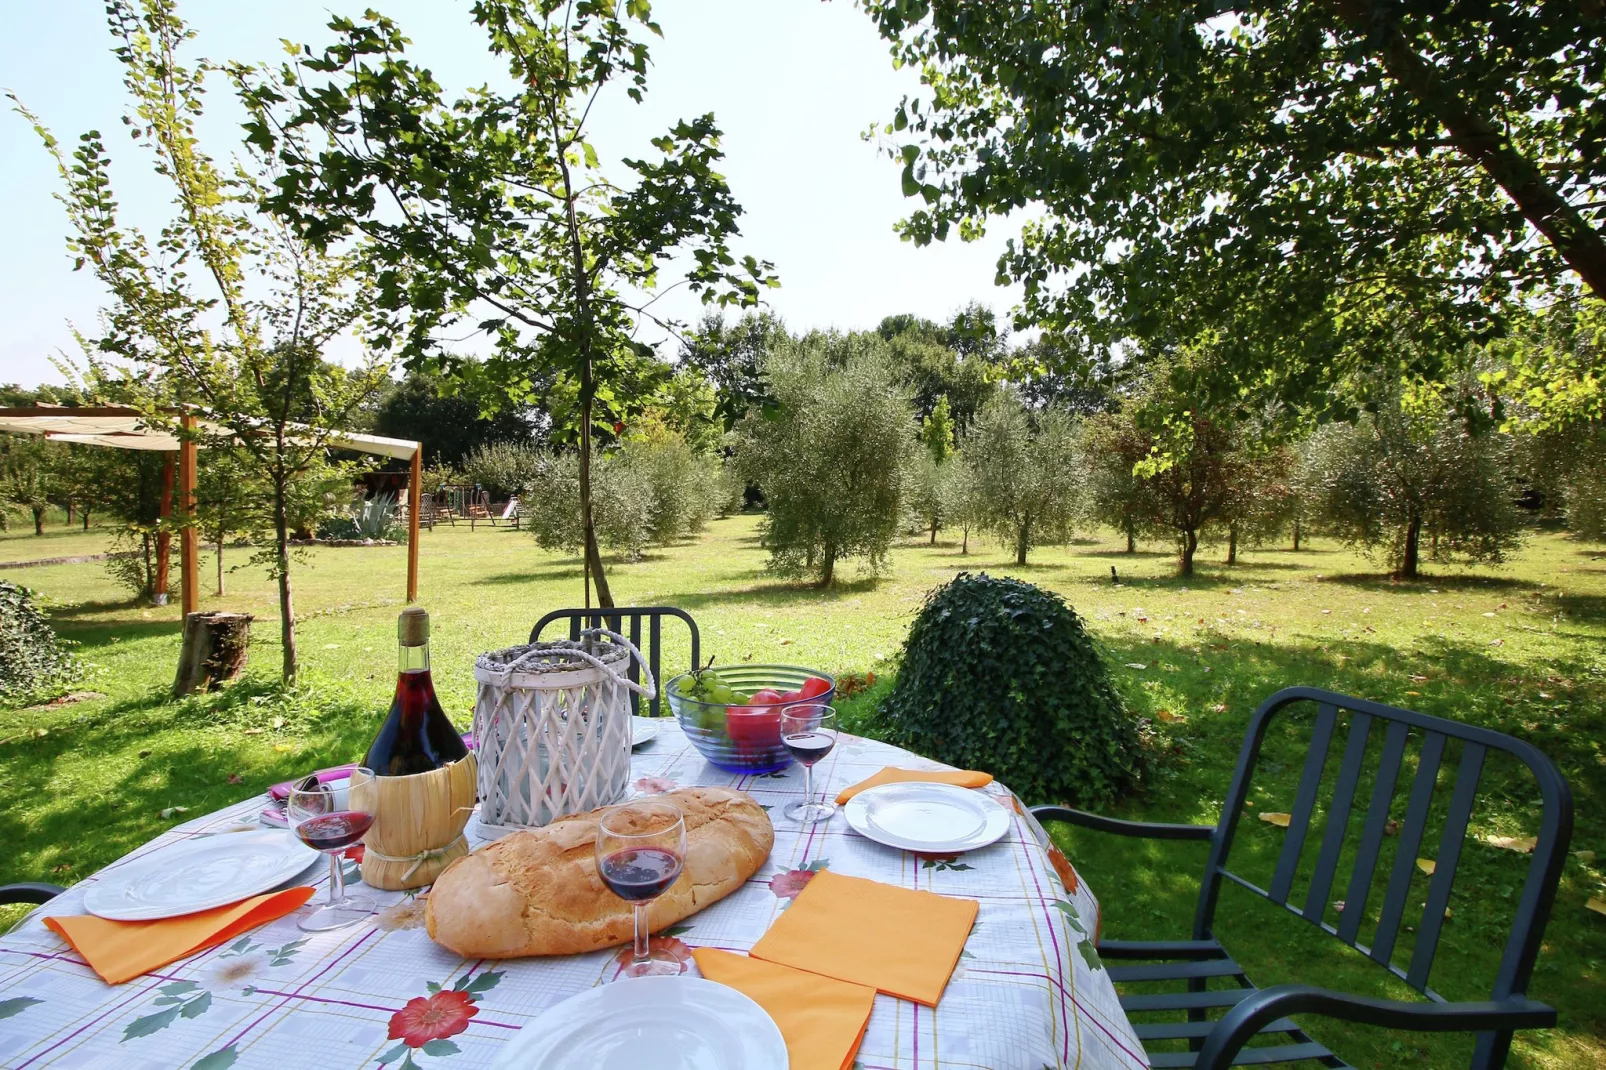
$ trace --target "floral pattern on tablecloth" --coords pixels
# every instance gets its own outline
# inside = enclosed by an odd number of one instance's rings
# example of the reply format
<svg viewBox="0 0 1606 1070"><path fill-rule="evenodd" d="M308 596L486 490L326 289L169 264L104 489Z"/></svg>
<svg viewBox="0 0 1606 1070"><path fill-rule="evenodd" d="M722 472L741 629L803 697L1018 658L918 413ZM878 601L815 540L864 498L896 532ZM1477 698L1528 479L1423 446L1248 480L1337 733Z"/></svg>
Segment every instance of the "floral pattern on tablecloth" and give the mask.
<svg viewBox="0 0 1606 1070"><path fill-rule="evenodd" d="M421 925L422 899L407 893L373 892L382 909L371 922L329 933L301 933L292 914L235 940L116 987L106 985L40 920L44 913L81 913L85 880L0 939L0 1068L113 1067L125 1070L323 1067L466 1070L489 1066L513 1033L557 1002L611 978L619 968L618 952L498 962L465 960L432 943ZM776 844L766 864L739 891L654 937L672 949L712 946L745 953L820 869L978 900L979 918L937 1009L879 994L856 1064L863 1070L1037 1070L1050 1067L1122 1070L1148 1065L1093 946L1099 926L1099 906L1091 890L1016 799L1001 784L982 789L1013 814L1010 833L992 846L960 855L916 855L875 844L850 830L840 812L826 823L800 829L780 814L803 790L802 768L756 777L727 773L707 764L668 720L659 736L635 751L632 781L637 795L690 784L728 786L748 792L776 820ZM846 735L816 771L816 789L827 797L889 765L944 768L881 742ZM264 803L260 796L177 827L130 855L138 858L189 838L225 834L253 821ZM323 891L326 866L304 875Z"/></svg>

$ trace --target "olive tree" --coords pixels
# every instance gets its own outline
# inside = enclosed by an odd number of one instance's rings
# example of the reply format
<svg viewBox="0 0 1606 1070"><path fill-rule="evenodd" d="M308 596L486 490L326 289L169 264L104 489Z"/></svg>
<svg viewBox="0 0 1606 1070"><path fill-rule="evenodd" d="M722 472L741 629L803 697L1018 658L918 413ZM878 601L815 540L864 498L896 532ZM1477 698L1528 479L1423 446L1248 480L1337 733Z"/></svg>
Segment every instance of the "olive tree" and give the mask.
<svg viewBox="0 0 1606 1070"><path fill-rule="evenodd" d="M910 495L910 459L916 444L910 393L894 375L879 338L873 335L817 334L780 347L766 360L765 379L776 406L748 412L736 428L738 469L763 492L768 510L762 541L770 553L770 569L784 575L811 575L822 586L831 584L839 560L861 556L874 571L882 567Z"/></svg>
<svg viewBox="0 0 1606 1070"><path fill-rule="evenodd" d="M1081 472L1079 436L1075 421L1064 411L1053 406L1031 415L1016 390L1006 387L984 405L966 439L962 454L979 500L981 524L1014 552L1017 565L1025 565L1032 546L1064 542L1069 536L1081 502L1085 482Z"/></svg>
<svg viewBox="0 0 1606 1070"><path fill-rule="evenodd" d="M1354 423L1331 424L1319 430L1305 446L1306 479L1315 494L1315 509L1323 524L1340 537L1383 558L1395 577L1416 578L1422 556L1441 562L1499 562L1522 542L1523 530L1510 475L1510 439L1482 421L1470 420L1446 389L1418 382L1388 384Z"/></svg>

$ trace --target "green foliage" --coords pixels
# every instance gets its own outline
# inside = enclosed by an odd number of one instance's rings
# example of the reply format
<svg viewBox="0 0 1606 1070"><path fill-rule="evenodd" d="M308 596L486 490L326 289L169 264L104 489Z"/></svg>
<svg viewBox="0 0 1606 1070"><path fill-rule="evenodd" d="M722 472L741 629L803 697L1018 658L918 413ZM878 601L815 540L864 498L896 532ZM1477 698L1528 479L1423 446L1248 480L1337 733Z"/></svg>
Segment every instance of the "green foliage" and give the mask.
<svg viewBox="0 0 1606 1070"><path fill-rule="evenodd" d="M960 573L952 582L931 592L909 631L896 684L879 709L879 720L891 741L951 765L990 772L1028 803L1061 802L1082 805L1104 802L1130 791L1145 765L1136 724L1113 685L1101 655L1075 612L1056 594L1018 580Z"/></svg>
<svg viewBox="0 0 1606 1070"><path fill-rule="evenodd" d="M1035 414L1035 424L1016 391L1006 388L986 404L966 439L963 457L976 491L981 523L1024 565L1032 546L1062 542L1069 538L1080 506L1082 489L1080 448L1077 428L1070 415L1054 407Z"/></svg>
<svg viewBox="0 0 1606 1070"><path fill-rule="evenodd" d="M460 476L461 480L484 488L495 498L505 499L519 493L539 475L547 454L530 445L501 441L478 446L464 458Z"/></svg>
<svg viewBox="0 0 1606 1070"><path fill-rule="evenodd" d="M1304 458L1305 476L1320 522L1347 542L1378 554L1396 576L1415 577L1422 557L1441 562L1501 562L1525 537L1511 479L1511 442L1487 423L1469 422L1452 393L1423 383L1379 386L1372 408L1355 423L1324 426L1307 442Z"/></svg>
<svg viewBox="0 0 1606 1070"><path fill-rule="evenodd" d="M44 697L77 677L82 670L65 648L35 604L35 591L5 580L0 580L0 705L11 706Z"/></svg>
<svg viewBox="0 0 1606 1070"><path fill-rule="evenodd" d="M908 391L896 382L880 340L873 335L816 334L776 351L764 370L775 408L750 412L736 428L738 470L762 491L768 510L763 543L770 553L770 569L784 575L811 575L823 585L831 583L838 560L862 556L873 571L881 569L902 517L909 490L908 461L916 445Z"/></svg>
<svg viewBox="0 0 1606 1070"><path fill-rule="evenodd" d="M316 247L264 215L264 201L282 176L278 163L258 145L233 165L221 169L200 143L207 74L218 68L202 60L188 66L178 58L194 37L177 13L175 0L108 0L105 14L129 99L123 122L173 195L174 211L154 241L122 221L112 191L110 158L99 131L86 132L70 155L42 123L17 102L57 164L77 267L91 270L112 296L100 337L85 340L91 393L117 396L141 409L148 423L177 430L193 441L204 436L180 425L171 408L178 401L202 408L208 421L219 428L215 444L244 449L268 486L274 546L256 557L279 582L283 679L292 681L298 669L288 539L297 528L308 534L315 516L305 476L324 468L328 435L356 418L386 379L387 370L372 357L351 370L323 360L323 350L365 316L367 288L356 285L354 251Z"/></svg>
<svg viewBox="0 0 1606 1070"><path fill-rule="evenodd" d="M567 553L581 553L585 543L581 509L579 457L572 453L560 453L547 458L540 473L525 487L522 525L542 548ZM650 488L639 472L600 457L593 459L593 506L597 538L601 545L622 555L626 560L639 560L648 542L652 500Z"/></svg>
<svg viewBox="0 0 1606 1070"><path fill-rule="evenodd" d="M349 506L325 518L319 526L319 538L343 540L405 541L407 534L406 527L399 522L397 497L393 494L380 493L370 497L361 495Z"/></svg>
<svg viewBox="0 0 1606 1070"><path fill-rule="evenodd" d="M377 401L374 424L375 434L422 442L425 465L461 465L473 453L496 444L530 442L534 437L541 414L529 406L510 403L500 392L485 388L476 390L477 382L416 370L388 388Z"/></svg>
<svg viewBox="0 0 1606 1070"><path fill-rule="evenodd" d="M921 421L920 440L935 465L941 465L949 460L955 449L955 428L948 396L944 394L938 397L930 413Z"/></svg>
<svg viewBox="0 0 1606 1070"><path fill-rule="evenodd" d="M718 509L729 488L721 487L719 462L711 456L695 452L682 435L649 414L606 464L617 467L636 485L642 487L648 499L647 538L662 546L701 530Z"/></svg>
<svg viewBox="0 0 1606 1070"><path fill-rule="evenodd" d="M748 312L733 324L727 325L722 312L711 311L706 313L697 328L684 336L680 359L684 367L703 376L716 393L716 414L723 428L729 431L753 406L762 406L773 401L764 382L763 368L771 353L789 340L783 321L769 311Z"/></svg>
<svg viewBox="0 0 1606 1070"><path fill-rule="evenodd" d="M1358 369L1414 358L1413 372L1435 377L1462 343L1492 334L1528 293L1564 283L1570 267L1598 295L1606 295L1606 237L1596 208L1606 184L1606 84L1600 64L1606 26L1597 4L1486 3L1473 14L1455 5L1263 0L1223 7L1177 0L1033 6L1025 18L1017 5L955 0L870 0L866 7L900 63L919 70L922 89L903 100L884 132L908 197L920 199L901 231L916 243L976 236L997 218L1030 205L1029 221L999 260L999 277L1025 286L1021 321L1053 329L1091 329L1104 340L1187 341L1212 330L1236 342L1213 396L1228 401L1242 384L1325 405L1327 387ZM1392 346L1386 326L1403 309L1428 345L1408 352Z"/></svg>
<svg viewBox="0 0 1606 1070"><path fill-rule="evenodd" d="M597 550L591 469L594 430L628 420L660 384L663 368L634 336L643 319L668 326L652 309L665 263L683 265L685 285L709 304L754 308L764 287L778 285L769 263L731 253L741 210L719 169L721 132L711 113L680 121L651 141L653 154L623 158L609 176L586 125L603 90L616 86L639 104L647 88L648 34L662 34L646 3L560 5L519 0L477 0L470 13L508 77L450 101L429 70L414 63L399 25L376 13L330 19L335 41L322 49L298 48L275 75L240 70L249 142L278 159L284 170L269 204L298 231L319 247L353 233L367 236L377 304L367 335L380 350L398 349L410 367L437 365L460 371L522 403L550 385L574 403L554 419L577 439L583 544L601 605L614 604ZM471 363L444 342L467 332L484 336L490 355Z"/></svg>
<svg viewBox="0 0 1606 1070"><path fill-rule="evenodd" d="M39 436L0 434L0 513L11 507L19 507L31 513L36 534L43 534L43 518L51 503L52 498L60 488L58 474L58 453L63 451Z"/></svg>

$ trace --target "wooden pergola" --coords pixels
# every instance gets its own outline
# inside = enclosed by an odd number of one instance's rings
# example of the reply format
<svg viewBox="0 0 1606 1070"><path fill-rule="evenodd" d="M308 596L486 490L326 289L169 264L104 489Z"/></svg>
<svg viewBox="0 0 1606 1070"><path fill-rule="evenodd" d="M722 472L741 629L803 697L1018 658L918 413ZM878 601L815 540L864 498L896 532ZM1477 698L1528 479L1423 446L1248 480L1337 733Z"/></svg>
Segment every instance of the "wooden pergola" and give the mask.
<svg viewBox="0 0 1606 1070"><path fill-rule="evenodd" d="M52 441L176 454L178 511L181 518L181 610L185 617L199 609L199 538L194 524L197 459L196 431L227 438L231 432L191 411L173 411L185 433L181 435L159 426L151 426L139 410L123 407L32 406L0 409L0 432L40 435ZM419 520L421 479L421 443L350 432L317 432L327 446L409 461L407 602L417 600Z"/></svg>

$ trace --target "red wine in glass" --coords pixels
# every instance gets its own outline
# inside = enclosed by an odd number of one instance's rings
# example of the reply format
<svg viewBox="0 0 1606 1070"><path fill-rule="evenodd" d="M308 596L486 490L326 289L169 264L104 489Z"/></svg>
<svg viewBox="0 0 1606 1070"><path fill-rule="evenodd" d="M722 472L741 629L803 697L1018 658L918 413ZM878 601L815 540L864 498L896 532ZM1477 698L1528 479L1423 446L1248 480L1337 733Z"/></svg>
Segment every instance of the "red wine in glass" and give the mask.
<svg viewBox="0 0 1606 1070"><path fill-rule="evenodd" d="M783 736L783 741L787 749L797 761L807 767L811 766L827 756L834 746L836 738L834 733L815 731L804 731Z"/></svg>
<svg viewBox="0 0 1606 1070"><path fill-rule="evenodd" d="M374 818L372 814L350 810L332 812L305 820L295 826L296 835L311 848L323 852L342 850L358 842L372 825Z"/></svg>
<svg viewBox="0 0 1606 1070"><path fill-rule="evenodd" d="M605 856L599 867L600 876L614 894L629 902L639 902L653 899L668 889L680 875L683 867L683 859L672 851L657 847L639 847L619 850Z"/></svg>

